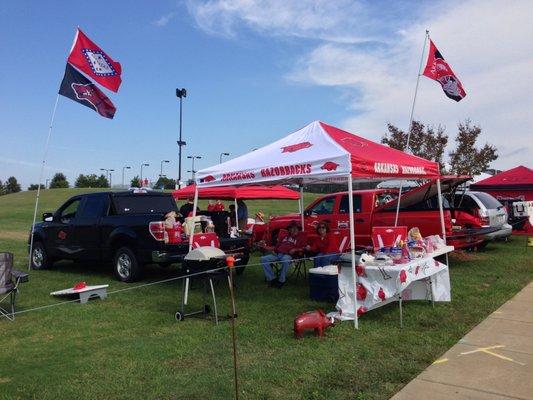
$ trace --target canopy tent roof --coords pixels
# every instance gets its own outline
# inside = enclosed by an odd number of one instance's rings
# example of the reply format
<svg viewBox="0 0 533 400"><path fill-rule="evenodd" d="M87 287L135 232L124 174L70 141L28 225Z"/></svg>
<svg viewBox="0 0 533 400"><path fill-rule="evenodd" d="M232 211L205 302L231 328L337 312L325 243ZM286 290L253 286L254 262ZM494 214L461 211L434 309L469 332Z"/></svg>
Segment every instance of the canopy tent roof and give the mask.
<svg viewBox="0 0 533 400"><path fill-rule="evenodd" d="M215 187L199 188L198 197L205 199L217 199L226 200L241 199L245 200L256 199L280 199L299 200L300 194L296 191L292 190L280 185L274 186L268 186L248 185L246 186L229 186ZM175 190L172 194L175 199L181 198L194 197L196 186L194 184L178 190Z"/></svg>
<svg viewBox="0 0 533 400"><path fill-rule="evenodd" d="M319 121L315 121L301 129L273 143L241 156L217 165L198 171L197 180L199 187L206 187L268 182L297 182L302 184L320 182L345 181L349 175L356 179L367 179L382 180L392 178L408 178L434 179L439 177L439 168L438 163L426 160L352 134Z"/></svg>
<svg viewBox="0 0 533 400"><path fill-rule="evenodd" d="M495 190L516 189L520 189L533 190L533 170L524 166L519 166L500 173L483 180L479 181L469 187L473 190L491 189Z"/></svg>

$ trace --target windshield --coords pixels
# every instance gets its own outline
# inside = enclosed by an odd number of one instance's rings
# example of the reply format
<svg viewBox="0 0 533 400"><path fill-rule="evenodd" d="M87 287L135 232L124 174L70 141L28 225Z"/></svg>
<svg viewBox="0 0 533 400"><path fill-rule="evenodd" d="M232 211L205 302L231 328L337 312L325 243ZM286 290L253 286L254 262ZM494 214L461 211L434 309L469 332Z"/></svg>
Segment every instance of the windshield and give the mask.
<svg viewBox="0 0 533 400"><path fill-rule="evenodd" d="M170 211L177 211L177 207L174 200L171 196L155 196L131 195L133 196L115 197L114 200L116 214L149 214L153 213L160 214L165 214Z"/></svg>
<svg viewBox="0 0 533 400"><path fill-rule="evenodd" d="M480 192L476 192L475 195L483 204L487 209L497 209L501 207L503 207L502 204L491 195L486 193Z"/></svg>

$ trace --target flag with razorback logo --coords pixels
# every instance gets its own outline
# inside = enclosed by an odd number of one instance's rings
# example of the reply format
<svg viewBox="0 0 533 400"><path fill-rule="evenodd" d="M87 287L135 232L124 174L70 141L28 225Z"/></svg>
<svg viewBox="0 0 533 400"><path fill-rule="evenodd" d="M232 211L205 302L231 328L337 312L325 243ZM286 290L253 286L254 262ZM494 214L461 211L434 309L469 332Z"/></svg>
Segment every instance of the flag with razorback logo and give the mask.
<svg viewBox="0 0 533 400"><path fill-rule="evenodd" d="M85 77L69 64L67 63L64 76L58 93L94 110L104 117L112 119L114 116L116 109L110 99L93 83Z"/></svg>
<svg viewBox="0 0 533 400"><path fill-rule="evenodd" d="M73 45L68 58L67 62L71 64L92 78L101 85L114 92L117 92L121 83L121 64L115 61L97 45L93 42L78 28L76 34Z"/></svg>
<svg viewBox="0 0 533 400"><path fill-rule="evenodd" d="M426 66L422 74L440 83L446 96L458 102L466 96L466 93L461 83L436 46L430 38L429 52Z"/></svg>

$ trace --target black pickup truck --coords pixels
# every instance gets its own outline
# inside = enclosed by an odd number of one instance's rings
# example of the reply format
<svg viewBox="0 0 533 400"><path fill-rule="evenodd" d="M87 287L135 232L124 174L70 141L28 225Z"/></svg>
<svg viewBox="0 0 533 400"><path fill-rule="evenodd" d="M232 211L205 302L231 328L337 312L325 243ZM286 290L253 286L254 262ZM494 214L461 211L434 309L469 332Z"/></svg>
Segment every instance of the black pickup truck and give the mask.
<svg viewBox="0 0 533 400"><path fill-rule="evenodd" d="M181 261L188 252L188 240L178 244L167 244L161 236L151 231L151 222L164 220L164 215L170 211L178 212L174 198L168 193L141 190L137 191L92 193L75 196L66 201L55 213L43 213L43 222L35 224L33 249L31 256L31 265L33 269L44 269L52 265L54 261L66 259L82 262L105 262L112 261L115 275L120 281L133 282L141 277L144 264L156 263L165 266ZM220 248L228 253L241 252L239 265L246 265L249 257L249 238L234 238L219 236Z"/></svg>

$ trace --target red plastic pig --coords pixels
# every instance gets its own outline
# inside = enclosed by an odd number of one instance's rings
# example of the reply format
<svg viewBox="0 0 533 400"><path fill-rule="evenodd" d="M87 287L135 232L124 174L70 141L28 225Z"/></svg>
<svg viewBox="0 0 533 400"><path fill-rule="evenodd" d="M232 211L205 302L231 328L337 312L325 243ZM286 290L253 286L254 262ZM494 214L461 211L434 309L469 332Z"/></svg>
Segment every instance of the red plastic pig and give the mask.
<svg viewBox="0 0 533 400"><path fill-rule="evenodd" d="M321 310L317 310L315 311L307 312L297 315L294 321L294 335L296 339L303 338L303 335L306 330L314 330L315 337L316 336L322 337L326 328L334 325L333 318L328 318L325 313Z"/></svg>

